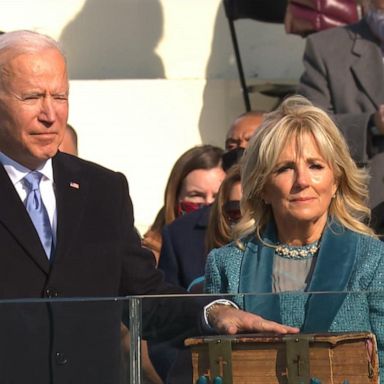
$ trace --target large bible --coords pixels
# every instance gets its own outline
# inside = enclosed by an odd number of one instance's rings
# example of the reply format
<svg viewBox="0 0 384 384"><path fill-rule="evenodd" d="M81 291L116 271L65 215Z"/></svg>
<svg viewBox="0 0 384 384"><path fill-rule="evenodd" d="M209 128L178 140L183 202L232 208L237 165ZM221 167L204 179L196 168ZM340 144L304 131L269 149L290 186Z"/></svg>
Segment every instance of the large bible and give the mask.
<svg viewBox="0 0 384 384"><path fill-rule="evenodd" d="M372 333L364 332L353 333L342 333L271 335L253 334L230 336L216 336L189 338L184 343L192 349L193 383L256 384L379 384L379 371L376 339Z"/></svg>

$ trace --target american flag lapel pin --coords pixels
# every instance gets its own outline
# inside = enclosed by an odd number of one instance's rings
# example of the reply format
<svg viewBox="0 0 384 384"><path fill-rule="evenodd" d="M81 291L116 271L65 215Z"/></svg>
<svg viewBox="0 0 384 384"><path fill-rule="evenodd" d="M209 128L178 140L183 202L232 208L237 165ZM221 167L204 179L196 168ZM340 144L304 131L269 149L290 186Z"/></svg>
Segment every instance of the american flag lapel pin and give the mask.
<svg viewBox="0 0 384 384"><path fill-rule="evenodd" d="M71 188L78 189L80 188L80 185L78 183L74 182L70 182L70 184L69 184Z"/></svg>

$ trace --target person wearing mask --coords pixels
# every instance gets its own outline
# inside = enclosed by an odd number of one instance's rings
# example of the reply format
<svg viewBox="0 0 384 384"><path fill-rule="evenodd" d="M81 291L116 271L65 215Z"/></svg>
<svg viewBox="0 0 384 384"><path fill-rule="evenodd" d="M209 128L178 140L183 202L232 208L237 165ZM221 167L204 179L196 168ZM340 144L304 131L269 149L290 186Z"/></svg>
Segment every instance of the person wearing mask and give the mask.
<svg viewBox="0 0 384 384"><path fill-rule="evenodd" d="M241 219L240 202L242 194L241 183L241 166L239 163L234 165L229 169L225 178L220 188L216 199L212 206L207 233L206 235L207 251L220 247L232 241L232 232L234 225Z"/></svg>
<svg viewBox="0 0 384 384"><path fill-rule="evenodd" d="M162 240L162 231L165 225L172 223L176 218L196 210L213 202L225 174L222 168L221 159L223 152L221 148L210 145L200 145L192 148L183 153L175 163L170 173L165 190L164 197L164 204L158 213L154 222L149 229L144 235L142 244L153 252L158 264Z"/></svg>
<svg viewBox="0 0 384 384"><path fill-rule="evenodd" d="M161 249L159 267L164 271L166 281L178 285L187 289L191 282L204 273L205 260L207 252L205 239L211 207L212 206L208 205L196 211L181 217L163 228L163 244ZM225 144L226 150L222 157L222 166L224 171L228 171L231 167L239 161L248 143L251 136L258 128L262 120L263 114L255 111L245 113L237 117L231 125L226 136Z"/></svg>
<svg viewBox="0 0 384 384"><path fill-rule="evenodd" d="M207 253L213 249L223 246L233 240L233 231L234 225L241 219L240 200L242 195L241 184L241 169L239 163L232 166L228 171L224 180L221 185L217 196L210 210L209 220L205 238ZM187 289L190 293L203 293L204 274L194 279L190 284Z"/></svg>

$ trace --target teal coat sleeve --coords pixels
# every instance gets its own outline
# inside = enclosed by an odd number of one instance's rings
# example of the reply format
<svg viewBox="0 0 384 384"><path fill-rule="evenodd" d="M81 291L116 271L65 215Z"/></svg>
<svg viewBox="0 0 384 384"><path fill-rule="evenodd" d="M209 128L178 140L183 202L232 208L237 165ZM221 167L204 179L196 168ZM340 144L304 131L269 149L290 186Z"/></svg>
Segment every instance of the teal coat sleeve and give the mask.
<svg viewBox="0 0 384 384"><path fill-rule="evenodd" d="M243 251L238 248L233 242L221 248L212 250L208 255L205 270L205 281L204 292L214 294L221 293L239 293L239 288L240 270L243 257ZM233 299L242 309L243 305L243 302L240 296L238 297L234 297Z"/></svg>

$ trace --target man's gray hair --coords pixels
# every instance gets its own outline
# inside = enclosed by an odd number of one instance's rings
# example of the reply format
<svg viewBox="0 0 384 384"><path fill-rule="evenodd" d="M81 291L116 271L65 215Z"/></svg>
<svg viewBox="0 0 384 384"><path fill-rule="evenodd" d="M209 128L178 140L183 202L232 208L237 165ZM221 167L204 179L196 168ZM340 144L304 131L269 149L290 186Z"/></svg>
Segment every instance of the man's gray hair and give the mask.
<svg viewBox="0 0 384 384"><path fill-rule="evenodd" d="M26 30L18 30L5 33L0 36L0 67L14 57L20 54L38 52L47 49L56 49L65 57L63 50L59 43L49 36L37 32Z"/></svg>

